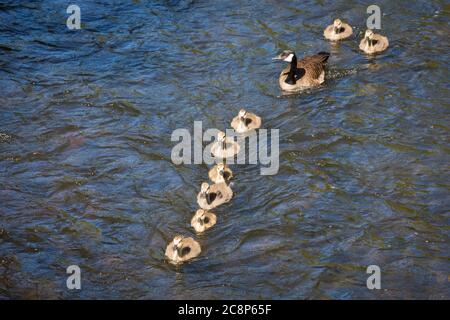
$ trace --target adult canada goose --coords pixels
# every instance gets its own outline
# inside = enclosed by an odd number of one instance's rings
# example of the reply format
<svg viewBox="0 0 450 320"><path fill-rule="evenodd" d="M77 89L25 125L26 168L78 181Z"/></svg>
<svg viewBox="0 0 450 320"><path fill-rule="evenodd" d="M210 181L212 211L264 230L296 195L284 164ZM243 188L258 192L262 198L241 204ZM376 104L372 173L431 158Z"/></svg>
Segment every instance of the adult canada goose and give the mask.
<svg viewBox="0 0 450 320"><path fill-rule="evenodd" d="M261 125L261 118L253 113L247 111L243 109L241 109L236 117L232 119L231 126L237 133L244 133L251 130L256 129L258 129Z"/></svg>
<svg viewBox="0 0 450 320"><path fill-rule="evenodd" d="M238 153L239 153L240 148L239 144L232 139L228 137L225 136L225 133L220 131L217 136L217 141L213 144L211 148L211 152L214 156L214 157L223 159L224 158L228 158L233 157Z"/></svg>
<svg viewBox="0 0 450 320"><path fill-rule="evenodd" d="M217 221L217 218L215 214L211 212L209 212L203 209L198 209L193 217L191 221L191 226L197 231L195 232L201 233L209 229L215 225Z"/></svg>
<svg viewBox="0 0 450 320"><path fill-rule="evenodd" d="M359 47L361 50L368 54L373 54L381 52L385 50L386 50L389 45L389 42L387 37L377 34L375 34L372 30L368 29L367 29L364 37L361 41Z"/></svg>
<svg viewBox="0 0 450 320"><path fill-rule="evenodd" d="M174 237L173 241L169 243L165 251L165 255L168 259L170 263L175 264L179 264L196 257L201 253L201 248L198 242L190 237L186 237L179 235Z"/></svg>
<svg viewBox="0 0 450 320"><path fill-rule="evenodd" d="M325 80L325 66L330 54L325 52L320 52L314 55L304 57L303 59L298 61L294 51L286 50L279 55L272 59L285 61L291 64L282 71L279 77L279 84L282 90L289 91L294 91L322 84Z"/></svg>
<svg viewBox="0 0 450 320"><path fill-rule="evenodd" d="M329 40L333 41L337 41L345 39L351 36L353 32L351 26L345 23L344 23L339 19L335 19L332 25L329 25L324 31L324 37Z"/></svg>
<svg viewBox="0 0 450 320"><path fill-rule="evenodd" d="M204 181L201 186L201 190L198 194L197 199L198 204L202 209L209 210L213 209L221 205L230 201L233 195L231 188L225 183L219 183L210 185Z"/></svg>
<svg viewBox="0 0 450 320"><path fill-rule="evenodd" d="M232 178L233 174L231 170L228 166L223 163L220 163L216 165L211 169L210 170L208 174L211 181L215 183L220 183L224 182L228 183Z"/></svg>

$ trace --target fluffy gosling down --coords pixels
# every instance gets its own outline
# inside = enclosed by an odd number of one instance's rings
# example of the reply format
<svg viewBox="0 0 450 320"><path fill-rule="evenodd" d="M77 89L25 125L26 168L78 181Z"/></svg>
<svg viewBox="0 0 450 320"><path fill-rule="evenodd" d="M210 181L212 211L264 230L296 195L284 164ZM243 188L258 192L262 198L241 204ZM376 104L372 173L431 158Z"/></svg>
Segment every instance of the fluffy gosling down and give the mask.
<svg viewBox="0 0 450 320"><path fill-rule="evenodd" d="M201 233L211 228L216 224L217 220L217 218L215 214L202 209L198 209L195 214L191 220L191 226L195 229L197 233Z"/></svg>
<svg viewBox="0 0 450 320"><path fill-rule="evenodd" d="M165 256L167 257L169 262L173 264L180 264L196 257L201 253L201 248L198 242L196 242L193 238L189 237L185 237L180 235L174 237L173 241L169 243L167 247L165 252Z"/></svg>
<svg viewBox="0 0 450 320"><path fill-rule="evenodd" d="M330 25L325 28L324 33L323 33L325 38L332 41L336 41L343 40L348 38L352 35L353 31L351 26L346 23L344 23L339 19L335 19L332 25Z"/></svg>
<svg viewBox="0 0 450 320"><path fill-rule="evenodd" d="M208 174L211 181L215 183L223 183L223 182L227 183L233 178L233 174L231 170L227 165L223 163L220 163L211 168Z"/></svg>
<svg viewBox="0 0 450 320"><path fill-rule="evenodd" d="M243 133L256 129L260 128L261 124L261 118L253 113L247 111L243 109L241 109L236 117L232 119L231 126L237 133Z"/></svg>
<svg viewBox="0 0 450 320"><path fill-rule="evenodd" d="M202 209L209 210L213 209L221 205L230 201L233 195L231 188L225 183L219 183L210 185L204 181L201 186L201 190L198 194L197 199L198 204Z"/></svg>
<svg viewBox="0 0 450 320"><path fill-rule="evenodd" d="M234 157L235 155L239 153L240 149L240 148L239 144L232 139L227 137L226 137L225 133L220 131L217 136L217 141L212 145L211 149L211 153L212 153L214 157L222 159Z"/></svg>
<svg viewBox="0 0 450 320"><path fill-rule="evenodd" d="M375 34L372 30L368 29L369 30L366 30L364 38L361 41L359 46L360 50L364 51L367 54L372 54L379 53L387 49L389 45L389 42L387 37L377 34Z"/></svg>

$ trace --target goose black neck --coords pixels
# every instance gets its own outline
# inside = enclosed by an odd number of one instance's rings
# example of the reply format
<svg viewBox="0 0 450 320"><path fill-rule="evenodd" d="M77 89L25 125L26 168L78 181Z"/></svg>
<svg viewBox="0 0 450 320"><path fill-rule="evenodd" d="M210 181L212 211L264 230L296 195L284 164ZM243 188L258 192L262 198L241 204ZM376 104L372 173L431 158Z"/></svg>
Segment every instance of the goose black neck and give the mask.
<svg viewBox="0 0 450 320"><path fill-rule="evenodd" d="M285 82L289 84L294 85L296 84L296 78L295 78L297 71L297 59L295 54L294 53L290 64L290 69L288 75L288 76L285 81Z"/></svg>

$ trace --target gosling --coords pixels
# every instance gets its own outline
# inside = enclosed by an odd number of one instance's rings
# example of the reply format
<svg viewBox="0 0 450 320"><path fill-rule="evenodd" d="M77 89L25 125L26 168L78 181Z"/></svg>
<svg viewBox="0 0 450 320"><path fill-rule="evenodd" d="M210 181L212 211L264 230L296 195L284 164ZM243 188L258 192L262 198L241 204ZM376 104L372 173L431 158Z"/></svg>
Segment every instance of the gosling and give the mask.
<svg viewBox="0 0 450 320"><path fill-rule="evenodd" d="M389 44L388 38L384 36L377 34L375 34L372 30L368 29L369 30L366 30L364 38L361 41L359 46L360 50L364 51L367 54L374 54L379 53L384 51L388 48Z"/></svg>
<svg viewBox="0 0 450 320"><path fill-rule="evenodd" d="M219 183L210 185L204 181L201 186L201 190L198 194L197 199L198 204L202 209L209 210L213 209L217 207L230 201L233 196L233 192L229 186L225 183Z"/></svg>
<svg viewBox="0 0 450 320"><path fill-rule="evenodd" d="M201 248L198 242L190 237L186 237L179 235L174 237L173 241L169 243L167 247L165 252L165 256L167 257L169 262L177 265L192 259L198 256L201 252Z"/></svg>
<svg viewBox="0 0 450 320"><path fill-rule="evenodd" d="M228 166L223 163L220 163L216 165L211 169L210 170L208 174L211 181L215 183L222 183L224 182L228 184L231 179L233 178L233 174L231 170Z"/></svg>
<svg viewBox="0 0 450 320"><path fill-rule="evenodd" d="M338 41L343 40L348 38L352 35L353 31L351 26L347 23L343 23L340 19L335 19L332 25L327 26L323 33L325 38L332 41Z"/></svg>
<svg viewBox="0 0 450 320"><path fill-rule="evenodd" d="M223 159L225 158L229 158L233 157L240 152L240 148L239 144L232 139L226 137L225 133L220 131L217 136L217 141L212 145L211 149L211 153L212 153L214 157Z"/></svg>
<svg viewBox="0 0 450 320"><path fill-rule="evenodd" d="M195 214L191 220L191 225L195 230L198 233L202 233L211 228L216 224L217 220L217 218L215 214L202 209L198 209Z"/></svg>
<svg viewBox="0 0 450 320"><path fill-rule="evenodd" d="M232 119L231 126L237 133L243 133L256 129L260 128L261 124L261 118L253 113L247 111L243 109L241 109L236 117Z"/></svg>

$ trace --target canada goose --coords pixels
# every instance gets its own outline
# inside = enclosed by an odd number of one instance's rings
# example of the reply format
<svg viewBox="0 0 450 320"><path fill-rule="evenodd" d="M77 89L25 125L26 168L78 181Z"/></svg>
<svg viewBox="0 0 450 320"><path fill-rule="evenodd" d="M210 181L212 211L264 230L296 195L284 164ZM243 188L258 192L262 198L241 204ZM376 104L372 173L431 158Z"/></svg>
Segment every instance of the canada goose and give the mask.
<svg viewBox="0 0 450 320"><path fill-rule="evenodd" d="M237 133L244 133L251 130L256 129L258 129L261 125L261 118L253 113L247 111L243 109L241 109L236 117L232 119L231 126Z"/></svg>
<svg viewBox="0 0 450 320"><path fill-rule="evenodd" d="M200 208L207 210L213 209L221 205L230 201L233 195L231 188L225 183L219 183L210 185L204 181L201 186L201 189L197 197L197 201Z"/></svg>
<svg viewBox="0 0 450 320"><path fill-rule="evenodd" d="M345 23L344 23L339 19L335 19L332 25L330 25L325 29L323 34L325 38L332 41L336 41L343 40L351 36L353 32L351 26Z"/></svg>
<svg viewBox="0 0 450 320"><path fill-rule="evenodd" d="M208 174L211 181L215 183L229 182L229 180L231 180L233 176L233 174L230 168L223 163L220 163L216 165L211 169L210 170Z"/></svg>
<svg viewBox="0 0 450 320"><path fill-rule="evenodd" d="M169 243L167 247L164 255L168 258L170 263L175 264L179 264L196 257L201 253L201 248L198 242L190 237L186 237L179 235L174 237L173 241Z"/></svg>
<svg viewBox="0 0 450 320"><path fill-rule="evenodd" d="M279 84L282 90L289 91L293 91L322 84L325 80L325 65L330 55L329 53L323 52L319 52L318 54L304 57L302 60L298 61L294 51L286 50L279 55L272 59L290 62L290 66L286 67L281 73L279 77Z"/></svg>
<svg viewBox="0 0 450 320"><path fill-rule="evenodd" d="M217 221L217 218L215 214L202 209L198 209L193 217L191 221L191 226L197 231L195 232L201 233L209 229L215 225Z"/></svg>
<svg viewBox="0 0 450 320"><path fill-rule="evenodd" d="M377 34L375 34L372 30L368 29L367 29L364 37L361 41L359 47L361 50L368 54L372 54L381 52L385 50L386 50L389 45L389 42L387 37Z"/></svg>
<svg viewBox="0 0 450 320"><path fill-rule="evenodd" d="M238 153L239 153L240 148L239 144L232 139L229 138L225 136L225 133L220 131L217 136L217 141L213 144L211 148L211 152L214 156L215 157L223 159L224 158L228 158L233 157Z"/></svg>

